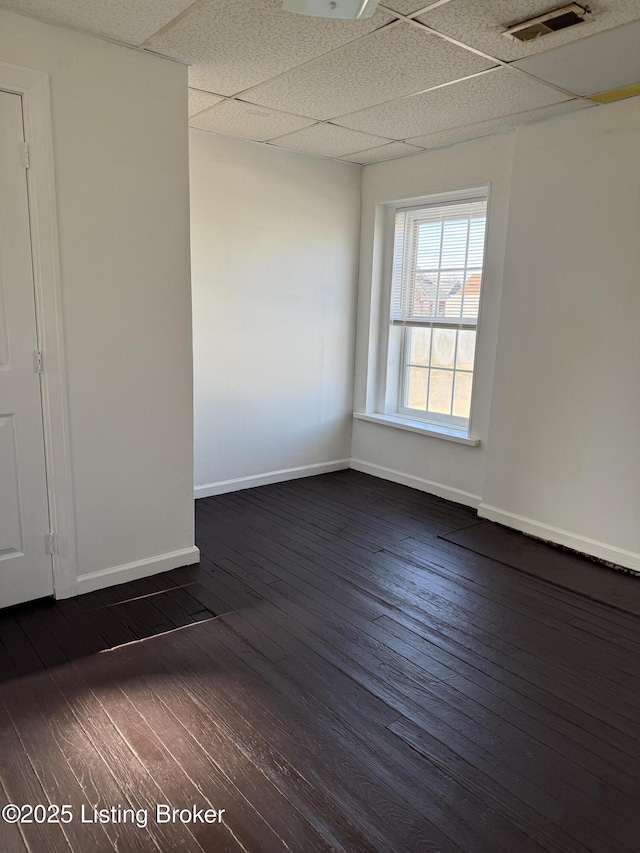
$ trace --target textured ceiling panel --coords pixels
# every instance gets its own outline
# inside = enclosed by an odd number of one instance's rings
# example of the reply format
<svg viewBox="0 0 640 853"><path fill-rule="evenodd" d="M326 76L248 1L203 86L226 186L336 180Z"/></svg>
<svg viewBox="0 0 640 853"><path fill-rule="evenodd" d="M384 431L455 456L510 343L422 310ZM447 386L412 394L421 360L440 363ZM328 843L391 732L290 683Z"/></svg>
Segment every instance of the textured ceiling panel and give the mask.
<svg viewBox="0 0 640 853"><path fill-rule="evenodd" d="M474 54L407 24L400 24L379 31L253 89L247 96L253 101L270 106L324 119L345 114L393 98L419 91L488 69L492 64Z"/></svg>
<svg viewBox="0 0 640 853"><path fill-rule="evenodd" d="M398 12L401 14L408 15L421 10L430 5L431 0L389 0L389 3L384 0L380 0L381 4L388 9Z"/></svg>
<svg viewBox="0 0 640 853"><path fill-rule="evenodd" d="M369 133L401 139L422 135L536 108L570 99L559 92L512 69L501 67L483 75L429 92L391 102L336 120L341 125Z"/></svg>
<svg viewBox="0 0 640 853"><path fill-rule="evenodd" d="M385 145L379 146L375 148L345 156L342 159L362 165L396 158L413 154L420 153L422 149L418 147L401 142L392 142Z"/></svg>
<svg viewBox="0 0 640 853"><path fill-rule="evenodd" d="M31 16L47 22L66 26L115 39L133 45L139 45L191 5L191 0L103 0L0 0L0 7Z"/></svg>
<svg viewBox="0 0 640 853"><path fill-rule="evenodd" d="M369 135L329 124L318 124L288 135L273 141L276 145L312 154L317 154L329 157L342 157L351 153L379 146L389 141L387 138Z"/></svg>
<svg viewBox="0 0 640 853"><path fill-rule="evenodd" d="M378 10L371 19L360 21L350 21L312 17L286 12L282 9L281 0L207 0L166 33L151 40L148 46L159 52L194 64L190 71L190 85L196 88L232 95L358 38L389 22L393 18Z"/></svg>
<svg viewBox="0 0 640 853"><path fill-rule="evenodd" d="M419 17L420 21L437 30L496 57L507 60L513 60L544 51L619 25L640 18L640 0L595 0L581 5L589 5L594 19L526 43L515 42L501 34L506 28L521 21L541 15L567 4L568 0L450 0L452 1Z"/></svg>
<svg viewBox="0 0 640 853"><path fill-rule="evenodd" d="M221 96L207 92L200 91L195 89L189 89L189 115L190 117L216 104L223 100Z"/></svg>
<svg viewBox="0 0 640 853"><path fill-rule="evenodd" d="M640 21L611 30L540 55L522 60L515 65L534 75L580 95L587 95L602 92L640 82Z"/></svg>
<svg viewBox="0 0 640 853"><path fill-rule="evenodd" d="M592 106L588 101L574 99L535 110L531 110L510 116L502 117L465 126L437 132L432 134L410 138L409 142L426 149L439 148L461 142L511 130L518 126L526 123Z"/></svg>
<svg viewBox="0 0 640 853"><path fill-rule="evenodd" d="M193 127L231 136L236 136L257 141L263 141L295 131L313 124L313 120L272 110L253 104L240 101L226 101L194 118L189 124Z"/></svg>

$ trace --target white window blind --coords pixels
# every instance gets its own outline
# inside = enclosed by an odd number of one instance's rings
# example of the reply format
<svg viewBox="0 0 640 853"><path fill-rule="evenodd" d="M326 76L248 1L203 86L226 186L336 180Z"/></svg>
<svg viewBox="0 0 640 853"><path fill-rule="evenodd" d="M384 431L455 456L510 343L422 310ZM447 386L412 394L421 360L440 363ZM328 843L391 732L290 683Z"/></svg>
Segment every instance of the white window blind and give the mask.
<svg viewBox="0 0 640 853"><path fill-rule="evenodd" d="M484 250L487 204L486 198L472 198L414 208L400 209L396 212L392 278L391 320L394 325L454 328L475 328L478 319Z"/></svg>

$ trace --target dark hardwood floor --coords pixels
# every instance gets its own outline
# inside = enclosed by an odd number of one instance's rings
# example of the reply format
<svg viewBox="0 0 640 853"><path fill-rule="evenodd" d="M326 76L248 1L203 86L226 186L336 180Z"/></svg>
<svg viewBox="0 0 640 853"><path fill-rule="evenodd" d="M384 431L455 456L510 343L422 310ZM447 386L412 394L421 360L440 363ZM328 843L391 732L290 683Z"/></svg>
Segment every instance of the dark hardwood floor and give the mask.
<svg viewBox="0 0 640 853"><path fill-rule="evenodd" d="M42 809L20 825L0 821L0 851L245 851L249 853L345 851L528 853L535 851L622 853L640 850L640 689L640 581L481 521L472 510L350 470L197 501L196 515L201 564L65 601L38 602L0 612L0 798L4 804L68 806L69 823L41 823ZM156 821L155 805L215 810L216 823ZM115 810L108 823L91 822L94 807Z"/></svg>

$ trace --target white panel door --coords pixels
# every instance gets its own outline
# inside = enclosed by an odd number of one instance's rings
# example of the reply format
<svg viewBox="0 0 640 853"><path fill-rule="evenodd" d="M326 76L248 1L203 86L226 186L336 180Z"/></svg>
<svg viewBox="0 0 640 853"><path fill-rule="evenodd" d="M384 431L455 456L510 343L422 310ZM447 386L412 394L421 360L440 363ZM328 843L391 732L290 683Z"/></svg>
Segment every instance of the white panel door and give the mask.
<svg viewBox="0 0 640 853"><path fill-rule="evenodd" d="M22 98L18 95L0 91L0 608L53 594L52 559L46 549L46 535L49 529L40 380L36 365L37 337L26 171L23 159L23 139Z"/></svg>

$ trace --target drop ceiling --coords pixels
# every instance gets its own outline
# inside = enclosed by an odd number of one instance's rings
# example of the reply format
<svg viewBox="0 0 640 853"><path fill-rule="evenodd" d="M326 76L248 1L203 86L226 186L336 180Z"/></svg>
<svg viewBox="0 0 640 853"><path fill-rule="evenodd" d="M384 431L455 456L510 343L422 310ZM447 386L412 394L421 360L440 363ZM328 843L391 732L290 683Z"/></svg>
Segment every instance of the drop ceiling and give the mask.
<svg viewBox="0 0 640 853"><path fill-rule="evenodd" d="M313 18L283 11L281 0L0 0L0 7L44 21L84 31L189 63L189 110L191 126L203 131L242 138L297 151L366 165L512 129L523 123L595 105L591 97L613 89L636 92L640 77L640 0L592 0L590 21L523 44L501 35L508 26L559 8L561 0L382 0L373 17L362 21Z"/></svg>

